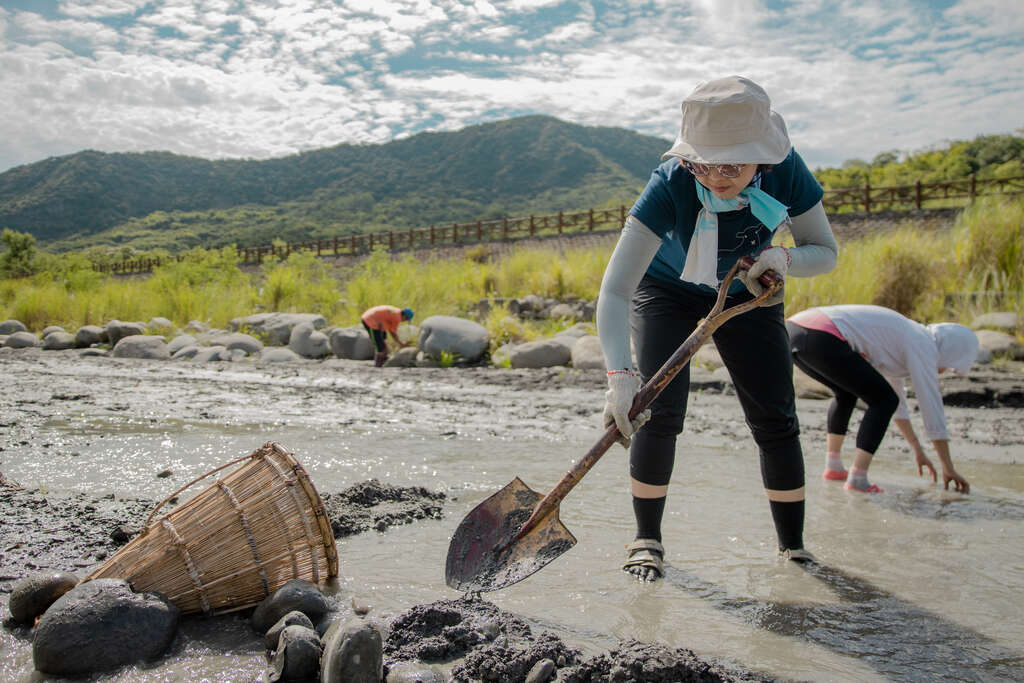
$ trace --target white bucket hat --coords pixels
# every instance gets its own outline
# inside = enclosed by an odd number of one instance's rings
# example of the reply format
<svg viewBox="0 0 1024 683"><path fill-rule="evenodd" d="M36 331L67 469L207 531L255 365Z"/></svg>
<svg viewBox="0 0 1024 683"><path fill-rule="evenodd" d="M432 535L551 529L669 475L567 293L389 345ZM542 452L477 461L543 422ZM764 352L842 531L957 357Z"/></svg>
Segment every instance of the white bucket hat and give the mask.
<svg viewBox="0 0 1024 683"><path fill-rule="evenodd" d="M782 162L789 154L791 145L783 118L771 109L771 102L766 92L757 84L741 76L730 76L701 84L683 100L681 126L674 145L661 156L663 160L672 157L708 164L743 163L776 164Z"/></svg>
<svg viewBox="0 0 1024 683"><path fill-rule="evenodd" d="M936 343L938 354L938 368L950 368L962 375L966 375L978 357L979 341L976 334L969 328L963 325L955 323L938 323L926 326Z"/></svg>

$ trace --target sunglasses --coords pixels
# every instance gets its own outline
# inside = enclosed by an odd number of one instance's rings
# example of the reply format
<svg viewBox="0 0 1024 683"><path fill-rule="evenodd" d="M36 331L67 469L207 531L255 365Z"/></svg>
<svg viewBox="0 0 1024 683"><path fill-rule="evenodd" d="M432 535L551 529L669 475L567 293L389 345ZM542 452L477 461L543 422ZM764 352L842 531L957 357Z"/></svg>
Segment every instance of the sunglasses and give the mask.
<svg viewBox="0 0 1024 683"><path fill-rule="evenodd" d="M687 160L682 160L682 164L685 169L696 176L703 177L709 175L713 168L722 177L733 179L739 177L742 173L746 164L707 164L691 162Z"/></svg>

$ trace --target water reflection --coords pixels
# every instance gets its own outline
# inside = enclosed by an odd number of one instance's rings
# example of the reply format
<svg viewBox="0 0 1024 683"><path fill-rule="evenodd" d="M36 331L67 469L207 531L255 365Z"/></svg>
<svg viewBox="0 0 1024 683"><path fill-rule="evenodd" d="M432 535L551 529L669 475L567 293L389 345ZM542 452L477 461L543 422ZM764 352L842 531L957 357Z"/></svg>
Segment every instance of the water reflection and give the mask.
<svg viewBox="0 0 1024 683"><path fill-rule="evenodd" d="M924 519L969 521L974 520L999 520L1020 521L1024 520L1024 504L1002 498L990 496L973 490L969 495L931 489L908 489L900 490L890 489L886 495L873 497L870 501L883 507L905 515Z"/></svg>
<svg viewBox="0 0 1024 683"><path fill-rule="evenodd" d="M691 573L667 566L665 579L668 583L701 598L718 609L774 634L802 639L838 654L854 657L887 677L916 680L1024 680L1024 654L1006 649L985 636L920 607L840 569L819 564L801 566L809 575L825 584L839 599L839 603L811 604L780 602L730 594L728 590Z"/></svg>

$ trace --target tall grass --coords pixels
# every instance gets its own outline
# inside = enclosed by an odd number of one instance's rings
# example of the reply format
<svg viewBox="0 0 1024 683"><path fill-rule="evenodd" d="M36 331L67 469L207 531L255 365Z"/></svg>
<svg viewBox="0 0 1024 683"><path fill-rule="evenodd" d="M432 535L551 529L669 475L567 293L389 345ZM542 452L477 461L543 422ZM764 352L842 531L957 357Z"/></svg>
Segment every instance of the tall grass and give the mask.
<svg viewBox="0 0 1024 683"><path fill-rule="evenodd" d="M182 262L161 266L150 277L128 279L99 275L71 257L62 266L28 278L0 280L0 319L14 318L37 330L55 323L71 329L84 324L102 324L110 319L147 320L160 315L180 325L197 319L222 328L232 319L263 310L320 313L333 325L357 325L362 310L383 303L414 309L417 322L436 314L466 316L475 302L488 297L518 297L531 294L560 299L596 299L612 245L563 250L524 245L499 258L486 248L472 250L462 259L419 259L409 255L394 258L380 250L353 267L336 272L310 253L292 253L287 260L269 263L258 273L246 273L238 267L234 250L192 250ZM908 223L895 230L841 245L837 268L830 273L809 278L787 278L786 311L795 312L811 306L844 303L871 303L888 306L922 322L953 320L969 324L978 313L1006 309L1024 316L1024 233L1024 201L986 198L963 212L951 231L926 231ZM495 308L483 321L497 341L527 340L554 332L560 323L511 321L505 312Z"/></svg>

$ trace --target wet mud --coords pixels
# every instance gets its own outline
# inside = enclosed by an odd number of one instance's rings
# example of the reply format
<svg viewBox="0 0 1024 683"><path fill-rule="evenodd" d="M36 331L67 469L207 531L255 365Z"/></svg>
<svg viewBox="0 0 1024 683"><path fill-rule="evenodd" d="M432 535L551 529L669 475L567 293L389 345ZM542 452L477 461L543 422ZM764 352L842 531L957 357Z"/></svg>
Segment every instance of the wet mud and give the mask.
<svg viewBox="0 0 1024 683"><path fill-rule="evenodd" d="M629 682L665 683L672 682L758 681L771 680L754 672L735 669L704 660L686 649L627 641L607 652L587 658L580 650L570 647L556 634L550 631L535 632L527 622L481 599L463 598L416 606L394 619L385 644L385 658L390 666L409 660L444 663L457 659L459 663L450 669L450 680L462 682L481 681L523 681L538 663L550 659L558 680L572 683Z"/></svg>

